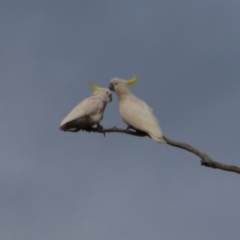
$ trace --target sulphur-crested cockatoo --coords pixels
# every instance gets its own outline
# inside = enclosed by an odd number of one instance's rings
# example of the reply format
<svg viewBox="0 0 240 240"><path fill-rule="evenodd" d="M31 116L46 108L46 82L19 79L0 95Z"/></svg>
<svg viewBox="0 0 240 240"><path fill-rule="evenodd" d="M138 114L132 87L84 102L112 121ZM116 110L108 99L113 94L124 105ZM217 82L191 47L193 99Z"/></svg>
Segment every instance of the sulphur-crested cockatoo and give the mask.
<svg viewBox="0 0 240 240"><path fill-rule="evenodd" d="M107 104L107 103L112 101L112 93L109 89L105 88L101 88L93 84L89 81L89 86L92 88L93 92L92 96L89 97L85 99L76 106L62 121L60 125L59 129L65 131L76 132L82 130L89 130L93 125L97 124L98 129L103 127L100 124L101 119L102 121L104 111Z"/></svg>
<svg viewBox="0 0 240 240"><path fill-rule="evenodd" d="M155 141L161 143L166 142L163 137L163 135L157 120L153 113L153 111L145 102L138 98L133 94L130 91L128 87L136 83L138 78L135 76L129 80L125 80L117 78L110 79L109 89L115 92L118 97L119 101L119 107L120 115L122 119L128 126L128 127L145 133Z"/></svg>

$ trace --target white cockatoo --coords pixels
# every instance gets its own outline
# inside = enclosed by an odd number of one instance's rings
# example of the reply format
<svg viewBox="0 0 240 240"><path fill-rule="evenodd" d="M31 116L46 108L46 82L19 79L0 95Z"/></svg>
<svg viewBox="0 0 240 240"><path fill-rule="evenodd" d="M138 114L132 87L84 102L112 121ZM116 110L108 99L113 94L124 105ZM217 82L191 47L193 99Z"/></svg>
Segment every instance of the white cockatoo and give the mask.
<svg viewBox="0 0 240 240"><path fill-rule="evenodd" d="M153 113L153 111L145 102L138 98L133 94L130 91L128 87L136 83L138 78L135 76L129 80L125 80L117 78L110 79L109 89L115 92L118 97L119 101L119 107L120 115L122 119L128 126L128 127L145 133L155 141L161 143L166 142L163 137L163 135L157 120Z"/></svg>
<svg viewBox="0 0 240 240"><path fill-rule="evenodd" d="M112 101L112 93L109 89L105 88L101 88L93 84L89 81L89 86L92 88L93 92L92 96L89 97L85 99L76 106L62 121L60 125L59 129L65 131L76 132L82 130L90 130L91 127L96 124L98 128L102 128L101 124L100 126L100 121L102 120L104 111L107 104L108 103Z"/></svg>

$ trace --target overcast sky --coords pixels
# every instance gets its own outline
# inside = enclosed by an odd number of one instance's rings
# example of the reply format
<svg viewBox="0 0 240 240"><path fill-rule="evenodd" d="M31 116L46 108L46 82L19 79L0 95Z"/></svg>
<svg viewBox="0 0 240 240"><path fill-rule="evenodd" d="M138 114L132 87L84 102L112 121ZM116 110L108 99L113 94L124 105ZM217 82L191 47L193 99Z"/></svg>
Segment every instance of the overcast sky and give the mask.
<svg viewBox="0 0 240 240"><path fill-rule="evenodd" d="M85 132L73 133L61 132L58 128L61 121L75 105L93 93L86 83L89 78L99 86L107 87L111 78L116 77L128 79L137 74L139 83L131 87L131 91L150 105L159 121L164 135L172 139L187 143L205 152L217 161L240 166L239 128L240 116L240 2L235 0L208 0L116 1L112 0L92 1L33 0L9 1L2 0L0 11L0 74L1 78L0 99L1 116L0 221L0 236L1 240L151 240L227 240L240 239L240 175L200 166L199 158L188 152L163 144L159 144L146 137L140 138L122 134L112 133L105 135ZM118 98L113 93L113 102L107 106L102 123L103 127L126 127L118 114Z"/></svg>

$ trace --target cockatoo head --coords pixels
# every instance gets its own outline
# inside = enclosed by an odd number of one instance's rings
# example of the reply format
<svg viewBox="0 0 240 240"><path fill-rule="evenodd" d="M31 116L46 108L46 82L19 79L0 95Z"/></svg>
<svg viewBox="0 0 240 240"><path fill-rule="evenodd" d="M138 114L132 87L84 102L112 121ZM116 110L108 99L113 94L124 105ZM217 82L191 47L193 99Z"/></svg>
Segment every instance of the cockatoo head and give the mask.
<svg viewBox="0 0 240 240"><path fill-rule="evenodd" d="M129 92L128 87L129 86L130 86L134 85L137 81L137 78L135 74L133 78L129 80L125 80L118 78L114 78L110 80L110 83L109 88L111 91L115 91L117 95L123 94L127 92Z"/></svg>
<svg viewBox="0 0 240 240"><path fill-rule="evenodd" d="M89 85L92 90L93 90L93 94L94 96L98 96L102 97L105 102L111 102L112 100L112 93L109 89L105 88L101 88L96 85L92 84L90 80L89 81Z"/></svg>

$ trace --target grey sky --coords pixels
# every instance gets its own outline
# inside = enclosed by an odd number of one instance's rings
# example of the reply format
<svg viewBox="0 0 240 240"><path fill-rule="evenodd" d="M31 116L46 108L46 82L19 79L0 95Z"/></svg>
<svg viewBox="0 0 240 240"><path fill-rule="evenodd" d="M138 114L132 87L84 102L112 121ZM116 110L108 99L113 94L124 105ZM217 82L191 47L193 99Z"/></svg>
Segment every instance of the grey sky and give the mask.
<svg viewBox="0 0 240 240"><path fill-rule="evenodd" d="M240 26L240 2L231 0L225 1L204 0L200 1L168 1L22 1L2 1L0 11L1 46L0 63L1 81L0 96L1 120L0 217L0 240L61 240L65 239L98 240L158 239L197 240L235 240L240 238L240 179L237 174L201 167L199 159L190 153L163 144L159 145L148 138L140 138L111 133L104 138L101 134L87 133L65 133L58 130L59 123L74 106L92 93L86 82L89 78L98 85L107 87L110 79L116 77L128 79L137 74L139 82L131 88L132 92L147 102L153 108L165 135L170 138L188 143L202 150L218 161L240 166L239 129L240 115L239 107L240 97ZM126 127L119 117L117 96L113 95L113 102L107 106L102 124L106 127Z"/></svg>

